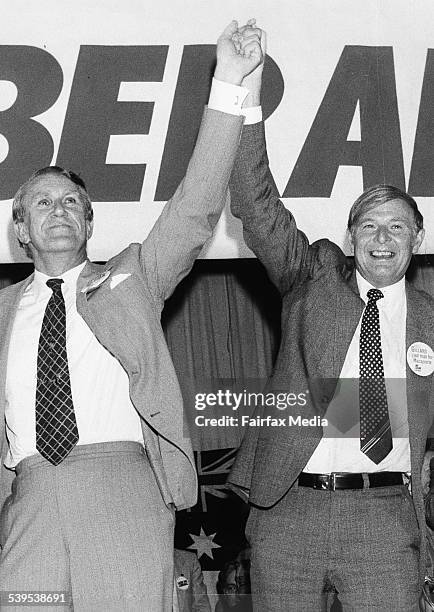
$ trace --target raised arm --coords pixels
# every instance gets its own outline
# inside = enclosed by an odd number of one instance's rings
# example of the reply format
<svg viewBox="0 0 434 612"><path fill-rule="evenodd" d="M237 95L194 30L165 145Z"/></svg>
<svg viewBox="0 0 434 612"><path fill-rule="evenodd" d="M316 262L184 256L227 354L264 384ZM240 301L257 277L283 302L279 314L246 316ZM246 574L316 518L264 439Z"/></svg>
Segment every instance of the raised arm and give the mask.
<svg viewBox="0 0 434 612"><path fill-rule="evenodd" d="M263 121L244 127L230 182L231 204L232 213L242 221L245 241L265 266L271 279L281 292L285 293L298 280L302 280L310 274L315 263L315 249L311 249L305 235L297 229L294 218L281 202L269 167ZM244 79L243 84L250 92L244 103L244 107L259 108L263 63ZM254 27L254 22L249 22L247 26L241 29L243 33L249 33L249 28ZM265 32L261 37L261 46L265 57Z"/></svg>
<svg viewBox="0 0 434 612"><path fill-rule="evenodd" d="M210 108L206 109L194 151L185 177L168 203L142 246L140 255L143 269L149 287L160 305L172 292L177 284L190 270L203 245L209 238L226 202L228 184L242 129L241 104L247 92L239 87L244 77L263 60L258 34L253 33L240 45L235 36L238 30L237 22L231 22L218 39L215 78L226 84L231 102L223 108L224 112ZM214 103L214 107L218 109L220 103Z"/></svg>

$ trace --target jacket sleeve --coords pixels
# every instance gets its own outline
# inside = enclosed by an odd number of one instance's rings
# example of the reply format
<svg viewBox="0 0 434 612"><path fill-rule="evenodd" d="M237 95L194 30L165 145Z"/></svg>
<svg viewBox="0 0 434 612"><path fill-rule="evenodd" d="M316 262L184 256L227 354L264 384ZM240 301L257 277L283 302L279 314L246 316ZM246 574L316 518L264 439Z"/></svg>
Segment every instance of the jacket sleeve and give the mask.
<svg viewBox="0 0 434 612"><path fill-rule="evenodd" d="M228 194L228 184L240 137L243 119L237 116L206 108L194 151L189 163L186 175L173 196L167 203L151 231L141 246L140 260L149 288L156 299L162 301L169 297L180 280L187 275L205 243L210 237L226 202Z"/></svg>
<svg viewBox="0 0 434 612"><path fill-rule="evenodd" d="M429 468L429 475L430 479L429 488L428 492L425 498L425 510L426 522L430 529L434 530L434 457L432 457L430 461Z"/></svg>
<svg viewBox="0 0 434 612"><path fill-rule="evenodd" d="M274 181L270 171L265 140L264 125L262 122L244 127L240 144L230 182L231 210L234 216L242 220L245 242L265 266L270 277L282 294L288 291L294 283L301 282L310 274L315 263L315 250L310 247L307 237L297 227L293 216L279 199Z"/></svg>

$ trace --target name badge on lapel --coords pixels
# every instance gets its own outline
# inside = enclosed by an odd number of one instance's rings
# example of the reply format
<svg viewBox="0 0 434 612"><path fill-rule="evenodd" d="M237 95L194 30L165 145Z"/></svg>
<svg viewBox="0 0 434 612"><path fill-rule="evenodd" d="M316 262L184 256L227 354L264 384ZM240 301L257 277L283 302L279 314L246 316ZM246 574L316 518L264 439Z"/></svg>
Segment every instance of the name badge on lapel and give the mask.
<svg viewBox="0 0 434 612"><path fill-rule="evenodd" d="M111 269L107 269L102 273L94 279L87 284L81 291L82 293L86 293L94 290L100 286L110 275L111 273Z"/></svg>
<svg viewBox="0 0 434 612"><path fill-rule="evenodd" d="M183 591L188 589L189 587L189 580L182 574L176 578L176 584L178 589Z"/></svg>
<svg viewBox="0 0 434 612"><path fill-rule="evenodd" d="M415 342L408 348L407 355L407 362L411 370L416 374L420 376L430 376L434 371L434 353L430 346L422 342Z"/></svg>

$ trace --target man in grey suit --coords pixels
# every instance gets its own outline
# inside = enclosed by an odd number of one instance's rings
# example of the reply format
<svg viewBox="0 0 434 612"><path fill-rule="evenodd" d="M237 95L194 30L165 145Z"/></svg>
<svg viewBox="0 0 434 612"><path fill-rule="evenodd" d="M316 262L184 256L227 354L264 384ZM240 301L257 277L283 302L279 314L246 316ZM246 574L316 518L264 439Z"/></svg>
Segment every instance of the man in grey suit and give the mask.
<svg viewBox="0 0 434 612"><path fill-rule="evenodd" d="M27 280L0 292L0 397L1 503L6 499L0 514L0 582L4 603L20 603L20 592L32 592L39 607L56 601L73 600L74 610L171 612L173 592L173 511L193 505L196 499L196 477L190 440L184 425L181 393L159 321L164 301L191 268L205 241L210 237L225 202L227 186L242 126L240 87L243 77L263 60L256 35L234 41L237 24L233 21L219 38L214 84L195 148L185 178L142 244L132 244L101 267L88 261L86 247L93 230L92 206L83 181L73 173L54 166L39 170L19 189L12 206L16 237L33 259L36 271Z"/></svg>
<svg viewBox="0 0 434 612"><path fill-rule="evenodd" d="M256 612L324 610L328 592L336 588L344 610L416 611L425 568L425 526L421 481L425 444L434 413L432 378L434 366L434 299L405 282L404 276L412 257L424 238L423 219L413 198L392 186L374 186L361 195L349 212L348 233L354 252L354 265L349 263L340 248L326 239L310 244L278 197L268 165L262 122L245 126L230 185L233 213L242 220L246 243L259 257L282 296L282 340L267 392L301 394L302 401L273 416L286 417L281 427L253 427L248 429L229 480L232 487L249 497L251 509L246 532L252 547L252 586ZM251 89L249 105L258 106L261 68L242 83Z"/></svg>

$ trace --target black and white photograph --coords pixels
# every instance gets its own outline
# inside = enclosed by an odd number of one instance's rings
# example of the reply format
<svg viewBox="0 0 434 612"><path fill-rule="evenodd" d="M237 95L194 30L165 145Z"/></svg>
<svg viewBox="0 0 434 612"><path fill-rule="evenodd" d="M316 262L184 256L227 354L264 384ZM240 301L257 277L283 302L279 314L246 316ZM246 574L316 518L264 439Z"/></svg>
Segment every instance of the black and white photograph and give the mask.
<svg viewBox="0 0 434 612"><path fill-rule="evenodd" d="M166 0L1 0L0 63L0 611L91 612L433 612L434 608L434 4L429 0Z"/></svg>

